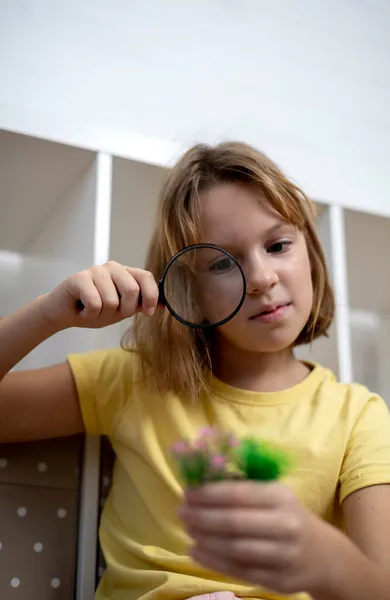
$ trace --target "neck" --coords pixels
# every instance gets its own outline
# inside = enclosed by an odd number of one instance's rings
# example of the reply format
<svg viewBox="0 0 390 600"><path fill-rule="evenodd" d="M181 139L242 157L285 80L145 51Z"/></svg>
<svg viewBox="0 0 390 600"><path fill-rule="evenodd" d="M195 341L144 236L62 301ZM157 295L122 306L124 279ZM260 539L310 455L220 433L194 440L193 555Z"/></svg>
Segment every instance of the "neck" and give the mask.
<svg viewBox="0 0 390 600"><path fill-rule="evenodd" d="M304 379L310 371L309 367L295 358L292 347L282 351L267 353L254 352L243 350L234 346L227 340L217 337L213 342L212 353L212 360L213 374L223 382L238 388L262 392L273 392L290 388Z"/></svg>

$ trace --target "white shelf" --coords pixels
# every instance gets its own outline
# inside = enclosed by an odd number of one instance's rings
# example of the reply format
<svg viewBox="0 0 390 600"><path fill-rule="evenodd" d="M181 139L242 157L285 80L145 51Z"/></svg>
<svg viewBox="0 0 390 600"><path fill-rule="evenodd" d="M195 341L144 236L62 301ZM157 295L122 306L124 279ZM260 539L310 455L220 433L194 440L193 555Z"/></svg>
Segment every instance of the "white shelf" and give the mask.
<svg viewBox="0 0 390 600"><path fill-rule="evenodd" d="M166 174L165 168L120 158L114 158L113 163L112 188L112 199L110 253L110 259L129 266L138 267L144 267L146 249L153 229L160 190Z"/></svg>
<svg viewBox="0 0 390 600"><path fill-rule="evenodd" d="M389 274L390 252L390 218L370 214L356 211L345 210L346 238L346 248L348 264L348 279L350 303L352 309L382 313L390 313L390 278Z"/></svg>
<svg viewBox="0 0 390 600"><path fill-rule="evenodd" d="M32 251L34 246L41 237L45 235L45 230L56 216L70 208L75 202L75 198L87 191L96 154L85 150L0 130L0 250L7 250L24 254ZM54 244L51 249L59 256Z"/></svg>
<svg viewBox="0 0 390 600"><path fill-rule="evenodd" d="M93 262L94 254L96 187L96 154L88 151L8 132L0 131L0 273L2 284L0 288L0 314L4 317L42 293L49 291L71 274L88 266ZM92 341L91 332L75 330L64 332L46 341L17 365L17 369L37 367L62 361L68 352L76 348L82 351L90 349Z"/></svg>
<svg viewBox="0 0 390 600"><path fill-rule="evenodd" d="M0 130L0 269L2 280L0 295L0 309L3 316L43 292L51 289L76 269L89 265L93 259L94 218L96 187L96 154L88 151Z"/></svg>
<svg viewBox="0 0 390 600"><path fill-rule="evenodd" d="M127 266L144 268L148 242L151 237L154 225L160 190L166 174L166 168L114 157L112 168L112 185L110 227L109 258ZM99 332L99 340L101 347L107 347L118 346L124 332L130 324L130 319L107 328Z"/></svg>
<svg viewBox="0 0 390 600"><path fill-rule="evenodd" d="M108 259L109 227L104 216L110 213L111 187L110 164L111 158L88 151L7 132L0 132L0 275L2 283L0 287L0 315L5 316L39 295L51 290L68 276L97 262ZM78 565L77 598L93 598L95 578L96 535L98 515L99 463L99 441L88 437L85 442L82 471L79 505L80 522L76 532L79 550L77 556ZM15 369L34 368L62 362L68 353L88 351L97 347L99 340L93 330L75 329L64 331L47 340L16 365ZM73 449L73 437L67 446L64 442L63 453Z"/></svg>
<svg viewBox="0 0 390 600"><path fill-rule="evenodd" d="M379 393L390 403L389 346L388 342L390 330L390 285L389 268L390 246L390 219L357 211L345 210L347 268L350 305L350 322L352 357L354 368L354 378L374 391Z"/></svg>

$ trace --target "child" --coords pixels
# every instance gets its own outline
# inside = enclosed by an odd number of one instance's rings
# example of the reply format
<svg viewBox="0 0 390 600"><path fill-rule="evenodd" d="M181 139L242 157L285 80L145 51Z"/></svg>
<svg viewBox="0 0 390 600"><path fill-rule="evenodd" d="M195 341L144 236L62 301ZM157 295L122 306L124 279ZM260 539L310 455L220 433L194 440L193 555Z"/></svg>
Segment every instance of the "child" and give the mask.
<svg viewBox="0 0 390 600"><path fill-rule="evenodd" d="M311 205L301 191L287 179L269 159L244 143L228 143L213 147L198 145L187 152L170 172L163 190L158 217L144 270L109 262L69 277L53 291L37 299L0 323L0 378L1 442L70 435L85 431L108 436L117 455L113 483L102 517L100 537L108 568L95 597L100 600L182 600L196 595L219 598L347 600L388 600L390 592L390 419L384 400L358 384L340 384L327 368L295 359L293 348L326 334L333 318L334 301L322 250L313 225ZM247 286L244 305L232 320L208 334L183 326L158 304L157 281L172 254L194 242L213 242L232 253L244 270ZM240 436L250 433L282 445L294 455L296 468L284 482L263 484L237 481L206 485L184 493L169 449L180 438L194 438L204 425L216 425ZM136 314L133 332L125 337L123 348L70 355L64 364L26 372L8 372L23 357L46 338L68 327L100 328L111 324Z"/></svg>

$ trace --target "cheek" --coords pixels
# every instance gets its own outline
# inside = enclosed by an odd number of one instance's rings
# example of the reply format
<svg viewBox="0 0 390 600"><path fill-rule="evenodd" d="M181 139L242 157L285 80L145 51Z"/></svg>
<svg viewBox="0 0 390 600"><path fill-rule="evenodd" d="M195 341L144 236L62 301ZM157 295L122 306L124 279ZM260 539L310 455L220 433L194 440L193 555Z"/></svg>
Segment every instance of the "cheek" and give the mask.
<svg viewBox="0 0 390 600"><path fill-rule="evenodd" d="M292 292L293 298L295 302L301 309L304 313L310 313L313 301L313 288L310 262L308 256L304 256L295 267L290 270L286 277L289 277L290 281L289 287Z"/></svg>
<svg viewBox="0 0 390 600"><path fill-rule="evenodd" d="M221 321L230 316L236 310L242 299L244 290L242 278L238 284L236 281L230 282L229 280L226 284L212 285L204 285L197 288L197 298L200 306L206 318L211 322L216 322Z"/></svg>
<svg viewBox="0 0 390 600"><path fill-rule="evenodd" d="M247 330L244 323L240 320L240 313L232 319L220 327L219 326L219 331L223 338L236 342L243 338L242 337L247 335Z"/></svg>
<svg viewBox="0 0 390 600"><path fill-rule="evenodd" d="M235 298L224 297L211 294L204 293L199 296L199 305L204 316L210 323L216 323L222 321L233 313L237 307L238 303Z"/></svg>

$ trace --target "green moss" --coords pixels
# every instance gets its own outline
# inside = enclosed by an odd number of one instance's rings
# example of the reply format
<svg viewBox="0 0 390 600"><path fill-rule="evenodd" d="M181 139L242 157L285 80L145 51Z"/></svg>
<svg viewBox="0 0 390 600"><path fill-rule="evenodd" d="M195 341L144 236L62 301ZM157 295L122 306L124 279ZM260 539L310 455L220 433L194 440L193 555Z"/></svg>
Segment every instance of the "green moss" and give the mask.
<svg viewBox="0 0 390 600"><path fill-rule="evenodd" d="M239 470L243 473L244 479L262 481L270 481L279 479L290 469L290 460L287 454L265 442L251 437L247 437L242 440L236 450L236 456Z"/></svg>

